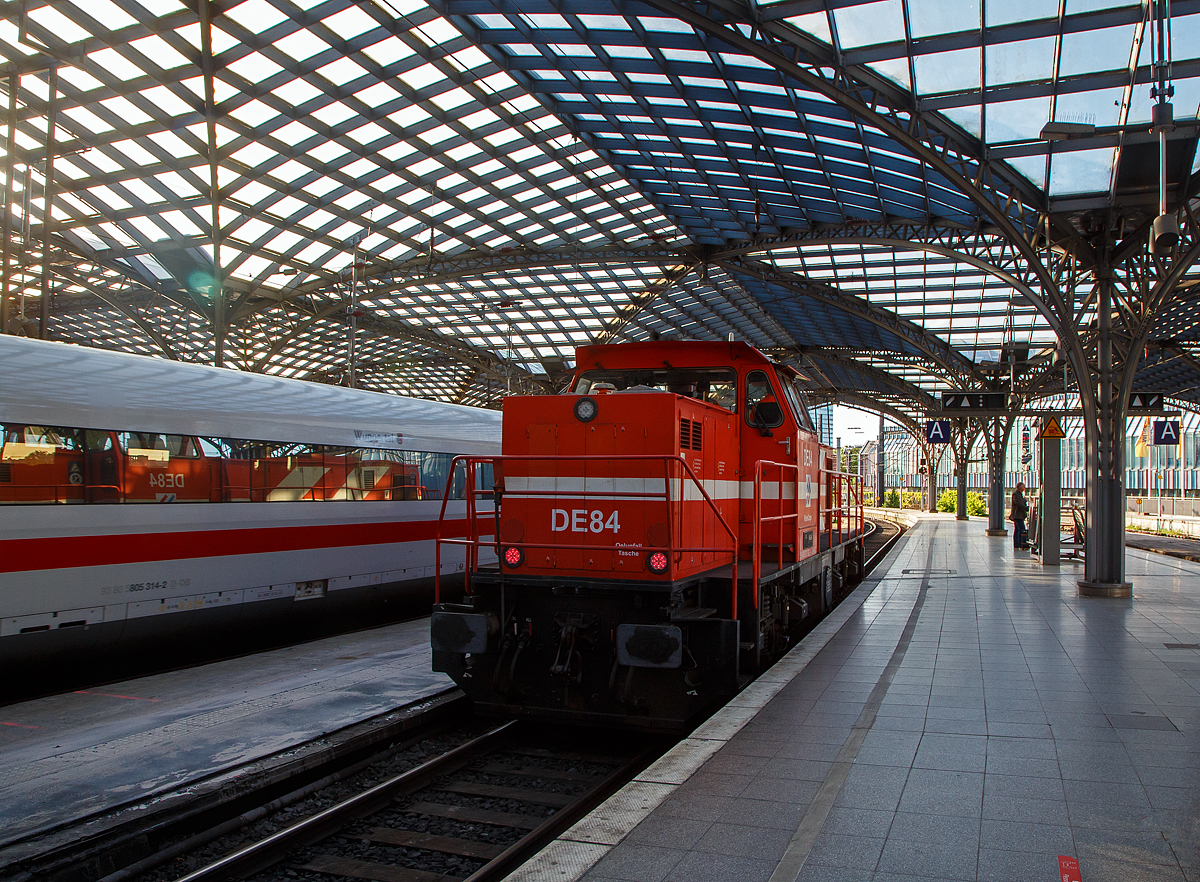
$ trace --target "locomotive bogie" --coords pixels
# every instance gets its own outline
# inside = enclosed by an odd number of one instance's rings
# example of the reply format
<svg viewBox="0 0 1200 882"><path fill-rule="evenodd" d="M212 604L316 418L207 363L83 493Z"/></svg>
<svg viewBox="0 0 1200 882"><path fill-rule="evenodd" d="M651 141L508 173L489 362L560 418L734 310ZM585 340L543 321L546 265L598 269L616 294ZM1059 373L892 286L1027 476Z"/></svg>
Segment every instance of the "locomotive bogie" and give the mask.
<svg viewBox="0 0 1200 882"><path fill-rule="evenodd" d="M657 729L674 729L738 687L739 623L728 618L673 616L670 591L608 591L599 586L524 585L502 628L489 630L484 651L469 651L434 638L434 669L448 673L461 686L481 712ZM466 604L438 604L434 616L443 635L452 632L466 640L468 630L478 635L482 621L498 622L499 585L477 588ZM475 635L472 648L481 645Z"/></svg>

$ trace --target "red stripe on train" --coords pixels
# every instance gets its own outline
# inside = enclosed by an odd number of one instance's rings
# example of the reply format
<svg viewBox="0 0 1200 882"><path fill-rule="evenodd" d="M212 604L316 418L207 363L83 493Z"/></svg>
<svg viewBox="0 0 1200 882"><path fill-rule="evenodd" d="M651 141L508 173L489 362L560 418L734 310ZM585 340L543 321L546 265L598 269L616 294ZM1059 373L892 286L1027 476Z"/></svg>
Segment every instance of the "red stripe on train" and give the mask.
<svg viewBox="0 0 1200 882"><path fill-rule="evenodd" d="M125 534L22 539L0 541L0 572L15 572L164 561L171 560L282 552L326 548L365 546L435 539L437 521L377 523ZM446 536L463 536L465 520L447 522Z"/></svg>

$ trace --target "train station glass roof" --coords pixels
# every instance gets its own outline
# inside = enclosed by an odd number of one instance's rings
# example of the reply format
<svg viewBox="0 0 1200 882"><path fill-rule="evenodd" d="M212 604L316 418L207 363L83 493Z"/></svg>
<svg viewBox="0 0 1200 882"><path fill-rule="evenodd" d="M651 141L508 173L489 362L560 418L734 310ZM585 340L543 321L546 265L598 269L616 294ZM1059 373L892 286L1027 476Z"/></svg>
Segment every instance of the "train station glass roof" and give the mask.
<svg viewBox="0 0 1200 882"><path fill-rule="evenodd" d="M975 180L1013 213L1038 211L1077 234L1103 214L1133 228L1156 212L1157 147L1149 132L1151 41L1148 4L1101 0L818 0L679 2L675 0L242 0L32 0L0 17L0 87L15 136L4 167L11 232L12 330L35 334L44 291L49 293L50 338L211 364L219 346L225 366L348 383L352 333L354 382L360 387L493 406L505 389L552 390L580 343L665 336L745 340L797 365L818 392L883 401L910 415L998 362L1003 351L1053 349L1055 332L1014 282L1027 280L1011 245L948 171ZM1174 0L1171 26L1175 119L1167 166L1174 199L1195 202L1200 91L1200 0ZM1155 364L1169 363L1185 398L1200 401L1194 273L1163 317ZM1053 141L1038 136L1048 121L1095 127L1084 137ZM50 223L46 225L46 153L54 154Z"/></svg>

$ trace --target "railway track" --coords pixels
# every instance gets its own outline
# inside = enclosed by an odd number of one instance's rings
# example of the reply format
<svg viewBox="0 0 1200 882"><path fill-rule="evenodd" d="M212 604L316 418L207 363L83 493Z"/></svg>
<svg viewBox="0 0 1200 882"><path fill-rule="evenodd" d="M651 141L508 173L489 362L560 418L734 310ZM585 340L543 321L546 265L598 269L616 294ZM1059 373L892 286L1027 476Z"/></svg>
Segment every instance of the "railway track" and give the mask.
<svg viewBox="0 0 1200 882"><path fill-rule="evenodd" d="M893 522L882 520L872 520L868 522L875 528L864 537L864 576L869 574L873 569L886 555L903 534L904 530L901 526Z"/></svg>
<svg viewBox="0 0 1200 882"><path fill-rule="evenodd" d="M180 878L178 882L214 882L227 879L369 879L384 882L437 882L498 880L610 794L663 749L661 740L622 738L623 745L592 746L580 733L534 732L523 724L508 722L436 758L359 793Z"/></svg>

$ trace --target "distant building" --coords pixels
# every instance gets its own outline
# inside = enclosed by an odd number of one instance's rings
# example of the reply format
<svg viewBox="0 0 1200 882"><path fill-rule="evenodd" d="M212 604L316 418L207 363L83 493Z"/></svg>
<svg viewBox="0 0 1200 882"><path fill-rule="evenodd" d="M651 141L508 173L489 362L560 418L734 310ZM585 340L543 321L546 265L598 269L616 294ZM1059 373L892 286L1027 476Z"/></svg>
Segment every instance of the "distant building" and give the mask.
<svg viewBox="0 0 1200 882"><path fill-rule="evenodd" d="M820 443L831 446L835 444L833 421L833 403L810 407L810 414L816 427Z"/></svg>
<svg viewBox="0 0 1200 882"><path fill-rule="evenodd" d="M1182 418L1182 445L1157 447L1147 443L1151 418L1129 418L1125 440L1126 492L1129 496L1179 495L1181 483L1186 496L1200 495L1200 415L1186 411ZM885 431L885 488L925 489L927 479L921 468L927 468L921 448L906 431L889 426ZM1019 417L1014 424L1006 450L1005 483L1008 489L1020 481L1035 489L1040 481L1040 455L1037 426L1031 418ZM1086 452L1082 421L1079 417L1065 417L1061 422L1068 437L1061 441L1062 487L1065 494L1080 497L1084 492L1086 476ZM989 483L986 446L981 436L971 452L968 467L968 488L984 493ZM954 453L949 445L934 446L933 453L939 492L956 487L954 475ZM864 443L861 453L864 487L874 488L877 464L877 439Z"/></svg>

